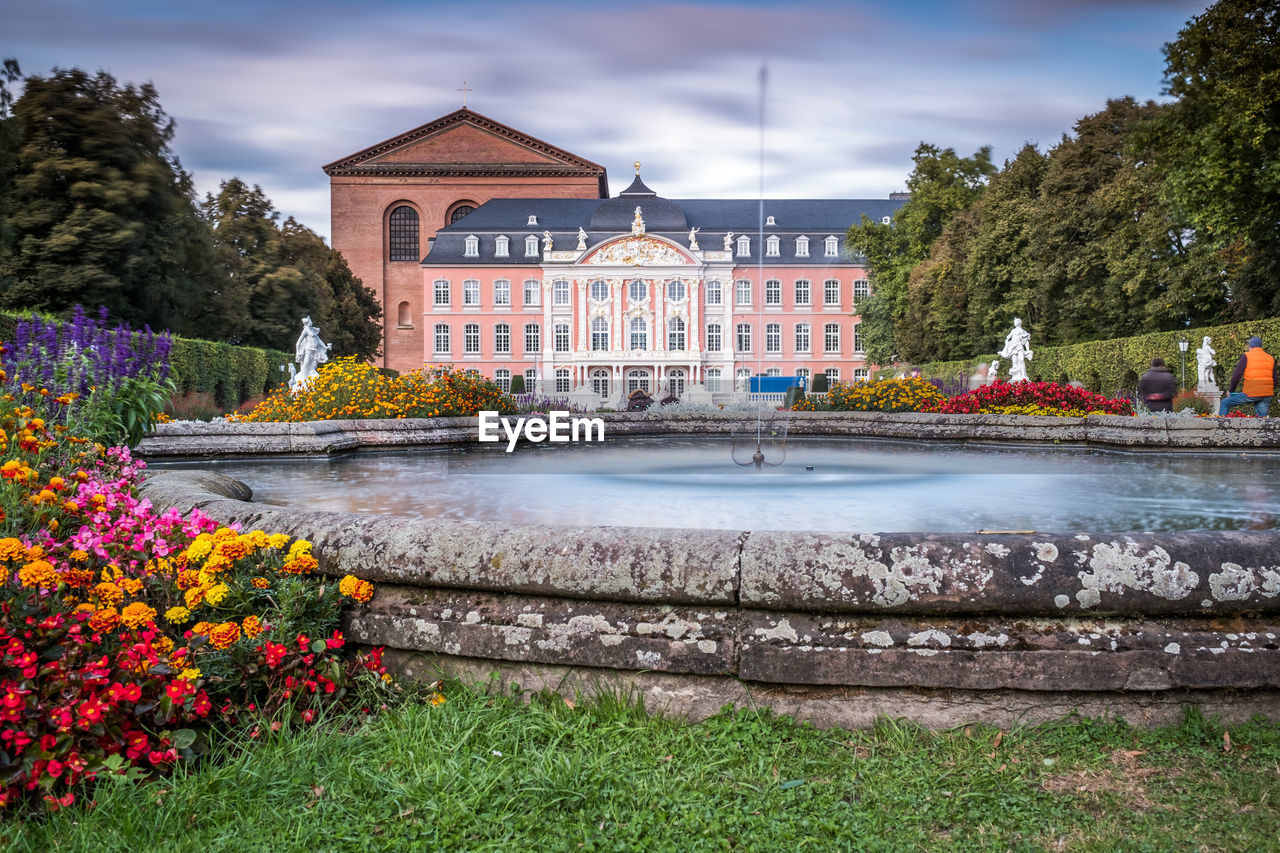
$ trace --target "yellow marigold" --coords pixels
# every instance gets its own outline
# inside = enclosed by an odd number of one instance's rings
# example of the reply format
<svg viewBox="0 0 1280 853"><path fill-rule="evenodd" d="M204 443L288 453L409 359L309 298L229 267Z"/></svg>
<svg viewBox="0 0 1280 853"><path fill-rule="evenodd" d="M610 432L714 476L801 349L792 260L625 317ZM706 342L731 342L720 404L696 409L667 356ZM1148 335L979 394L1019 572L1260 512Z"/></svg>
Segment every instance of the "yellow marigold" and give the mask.
<svg viewBox="0 0 1280 853"><path fill-rule="evenodd" d="M255 638L263 632L264 626L256 615L249 615L243 619L242 625L243 631L245 636L251 639Z"/></svg>
<svg viewBox="0 0 1280 853"><path fill-rule="evenodd" d="M19 539L11 537L0 539L0 560L5 561L14 561L27 559L28 555L28 549Z"/></svg>
<svg viewBox="0 0 1280 853"><path fill-rule="evenodd" d="M92 594L102 605L113 605L118 604L123 600L124 592L114 581L104 581L97 584L93 587Z"/></svg>
<svg viewBox="0 0 1280 853"><path fill-rule="evenodd" d="M68 559L75 562L82 562L88 560L88 554L86 551L77 549L72 551L68 556Z"/></svg>
<svg viewBox="0 0 1280 853"><path fill-rule="evenodd" d="M27 588L55 589L59 581L59 577L53 566L48 561L37 559L24 565L19 572L19 582Z"/></svg>
<svg viewBox="0 0 1280 853"><path fill-rule="evenodd" d="M181 606L176 606L168 609L165 613L165 619L172 624L182 624L190 619L191 613L188 608Z"/></svg>
<svg viewBox="0 0 1280 853"><path fill-rule="evenodd" d="M211 644L217 649L224 649L228 648L241 638L241 626L235 622L223 622L212 628L209 634Z"/></svg>
<svg viewBox="0 0 1280 853"><path fill-rule="evenodd" d="M198 668L189 667L181 670L177 676L180 679L187 681L194 681L202 676L202 671Z"/></svg>
<svg viewBox="0 0 1280 853"><path fill-rule="evenodd" d="M219 605L230 591L228 586L223 583L219 583L208 588L205 593L205 601L210 605L215 606Z"/></svg>
<svg viewBox="0 0 1280 853"><path fill-rule="evenodd" d="M213 538L211 534L205 533L201 533L196 538L184 551L183 555L188 561L193 562L201 560L209 554L213 546Z"/></svg>
<svg viewBox="0 0 1280 853"><path fill-rule="evenodd" d="M281 549L285 547L289 542L290 537L286 534L280 533L276 533L268 535L268 546L272 548Z"/></svg>
<svg viewBox="0 0 1280 853"><path fill-rule="evenodd" d="M341 594L362 603L368 602L373 594L373 586L366 581L347 574L340 580L339 589Z"/></svg>
<svg viewBox="0 0 1280 853"><path fill-rule="evenodd" d="M207 587L203 586L198 586L186 590L184 593L184 602L187 608L193 609L197 607L204 601L204 597Z"/></svg>
<svg viewBox="0 0 1280 853"><path fill-rule="evenodd" d="M303 539L297 539L290 547L288 551L288 556L293 557L303 552L310 553L312 546L310 541Z"/></svg>
<svg viewBox="0 0 1280 853"><path fill-rule="evenodd" d="M85 602L77 605L75 609L78 612L94 612L97 608L92 603Z"/></svg>
<svg viewBox="0 0 1280 853"><path fill-rule="evenodd" d="M119 614L114 607L106 607L95 611L89 622L90 628L95 631L102 631L111 630L119 624L120 618Z"/></svg>
<svg viewBox="0 0 1280 853"><path fill-rule="evenodd" d="M264 577L253 577L250 582L253 587L260 589L267 589L270 585L270 581Z"/></svg>
<svg viewBox="0 0 1280 853"><path fill-rule="evenodd" d="M130 628L138 628L145 624L154 620L156 615L156 610L142 602L133 602L126 606L121 614L121 621Z"/></svg>
<svg viewBox="0 0 1280 853"><path fill-rule="evenodd" d="M127 595L137 595L143 589L143 585L142 581L136 578L125 577L119 579L116 583Z"/></svg>

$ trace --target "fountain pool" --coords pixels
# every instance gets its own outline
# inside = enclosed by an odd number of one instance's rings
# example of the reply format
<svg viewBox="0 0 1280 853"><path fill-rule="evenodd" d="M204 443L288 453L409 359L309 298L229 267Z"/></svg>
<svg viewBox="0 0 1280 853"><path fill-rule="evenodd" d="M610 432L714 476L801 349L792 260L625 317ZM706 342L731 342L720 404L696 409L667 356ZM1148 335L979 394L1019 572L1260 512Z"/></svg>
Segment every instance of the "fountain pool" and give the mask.
<svg viewBox="0 0 1280 853"><path fill-rule="evenodd" d="M1280 515L1280 455L1268 453L1158 453L1045 445L975 445L958 442L917 442L882 439L793 437L786 443L784 464L760 471L733 465L729 438L617 438L599 445L525 445L511 455L493 447L360 453L328 458L256 459L154 464L152 468L213 470L248 484L258 504L469 522L755 530L978 532L982 531L1182 531L1271 529ZM765 445L770 460L780 459L782 447Z"/></svg>

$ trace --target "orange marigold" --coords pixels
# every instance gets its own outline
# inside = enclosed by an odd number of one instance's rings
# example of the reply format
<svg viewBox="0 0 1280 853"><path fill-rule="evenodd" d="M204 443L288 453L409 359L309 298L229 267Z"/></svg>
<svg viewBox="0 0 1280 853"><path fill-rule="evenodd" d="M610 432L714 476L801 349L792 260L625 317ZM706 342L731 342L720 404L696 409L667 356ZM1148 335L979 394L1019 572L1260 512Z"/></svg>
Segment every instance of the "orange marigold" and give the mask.
<svg viewBox="0 0 1280 853"><path fill-rule="evenodd" d="M243 631L245 636L251 639L255 638L261 634L265 629L265 627L257 616L253 615L246 616L242 623Z"/></svg>
<svg viewBox="0 0 1280 853"><path fill-rule="evenodd" d="M266 577L255 577L250 580L252 586L259 589L264 589L269 588L270 582Z"/></svg>
<svg viewBox="0 0 1280 853"><path fill-rule="evenodd" d="M28 555L28 550L21 540L13 537L0 539L0 560L7 561L14 561L27 559Z"/></svg>
<svg viewBox="0 0 1280 853"><path fill-rule="evenodd" d="M368 582L350 575L345 575L340 582L339 589L341 594L362 603L368 602L373 594L373 586Z"/></svg>
<svg viewBox="0 0 1280 853"><path fill-rule="evenodd" d="M115 628L119 623L120 619L120 615L114 607L106 607L95 611L89 622L90 628L95 631L106 631Z"/></svg>
<svg viewBox="0 0 1280 853"><path fill-rule="evenodd" d="M49 562L41 559L37 559L24 565L19 572L19 581L24 587L31 588L52 589L56 588L59 581L58 574Z"/></svg>
<svg viewBox="0 0 1280 853"><path fill-rule="evenodd" d="M209 634L211 644L217 649L226 649L240 639L241 633L240 625L235 622L223 622L214 627Z"/></svg>
<svg viewBox="0 0 1280 853"><path fill-rule="evenodd" d="M138 628L155 619L156 615L156 610L142 602L133 602L125 607L121 615L121 621L130 628Z"/></svg>
<svg viewBox="0 0 1280 853"><path fill-rule="evenodd" d="M103 581L94 586L92 593L102 605L114 605L118 604L123 600L124 592L116 583L109 581Z"/></svg>

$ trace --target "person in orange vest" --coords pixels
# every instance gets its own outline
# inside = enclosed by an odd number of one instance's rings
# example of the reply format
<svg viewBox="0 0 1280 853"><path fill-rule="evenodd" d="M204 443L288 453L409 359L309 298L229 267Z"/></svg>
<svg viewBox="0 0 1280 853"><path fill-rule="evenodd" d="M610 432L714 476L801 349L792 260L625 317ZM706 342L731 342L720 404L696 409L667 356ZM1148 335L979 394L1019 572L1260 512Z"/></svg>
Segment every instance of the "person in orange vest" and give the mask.
<svg viewBox="0 0 1280 853"><path fill-rule="evenodd" d="M1256 414L1260 417L1266 417L1276 388L1280 383L1280 368L1272 356L1263 351L1261 338L1255 336L1248 339L1246 351L1240 358L1232 374L1228 388L1229 394L1221 399L1218 416L1227 416L1230 407L1252 402ZM1242 391L1235 391L1243 379Z"/></svg>

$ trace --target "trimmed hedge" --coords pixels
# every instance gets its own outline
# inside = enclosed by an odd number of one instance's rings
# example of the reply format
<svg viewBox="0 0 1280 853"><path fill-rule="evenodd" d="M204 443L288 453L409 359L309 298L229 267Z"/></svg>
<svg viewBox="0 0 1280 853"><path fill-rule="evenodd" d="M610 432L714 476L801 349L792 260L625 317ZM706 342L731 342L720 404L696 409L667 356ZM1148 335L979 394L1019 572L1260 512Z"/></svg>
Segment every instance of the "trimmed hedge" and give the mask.
<svg viewBox="0 0 1280 853"><path fill-rule="evenodd" d="M1218 364L1214 372L1224 394L1232 371L1249 338L1256 335L1263 339L1265 349L1273 355L1280 351L1280 317L1219 326L1153 333L1139 336L1095 341L1066 346L1037 347L1032 339L1033 358L1026 364L1031 381L1082 382L1088 390L1110 396L1134 393L1139 376L1147 370L1153 357L1161 357L1181 384L1182 364L1178 341L1184 334L1189 342L1186 365L1187 387L1195 388L1197 374L1195 351L1201 345L1203 336L1210 336ZM924 377L952 380L964 379L998 356L994 353L972 359L922 364L918 367ZM1007 360L1001 359L1001 368L1007 372Z"/></svg>
<svg viewBox="0 0 1280 853"><path fill-rule="evenodd" d="M220 407L227 411L233 410L247 400L264 395L287 380L287 365L294 360L292 354L283 351L234 346L229 344L174 336L170 357L170 366L178 394L193 392L206 392L212 394ZM31 317L31 312L10 313L4 311L0 316L0 342L14 339L18 321Z"/></svg>

